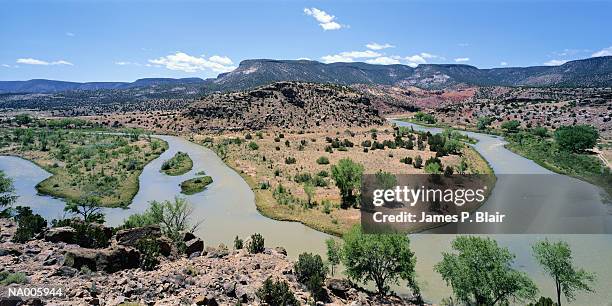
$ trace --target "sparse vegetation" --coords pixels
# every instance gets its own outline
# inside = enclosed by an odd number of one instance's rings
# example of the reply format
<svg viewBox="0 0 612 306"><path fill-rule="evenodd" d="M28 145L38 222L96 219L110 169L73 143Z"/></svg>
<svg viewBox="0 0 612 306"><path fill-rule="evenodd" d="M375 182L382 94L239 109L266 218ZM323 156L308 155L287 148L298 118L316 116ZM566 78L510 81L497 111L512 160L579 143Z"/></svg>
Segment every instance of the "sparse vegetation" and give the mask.
<svg viewBox="0 0 612 306"><path fill-rule="evenodd" d="M181 188L181 193L188 195L190 195L201 192L210 184L213 182L212 178L209 176L203 176L194 178L181 182L180 186Z"/></svg>
<svg viewBox="0 0 612 306"><path fill-rule="evenodd" d="M32 161L54 175L41 182L36 186L40 193L76 201L82 198L93 196L99 197L101 206L119 207L127 206L138 191L138 178L144 166L157 157L167 148L167 143L161 140L142 136L135 133L128 135L114 135L89 132L71 131L61 128L31 128L21 128L0 129L0 138L5 143L0 154L6 154L15 155Z"/></svg>
<svg viewBox="0 0 612 306"><path fill-rule="evenodd" d="M176 176L184 174L190 171L193 166L193 162L187 153L182 152L178 152L170 159L165 161L162 165L161 170L166 174L172 176Z"/></svg>

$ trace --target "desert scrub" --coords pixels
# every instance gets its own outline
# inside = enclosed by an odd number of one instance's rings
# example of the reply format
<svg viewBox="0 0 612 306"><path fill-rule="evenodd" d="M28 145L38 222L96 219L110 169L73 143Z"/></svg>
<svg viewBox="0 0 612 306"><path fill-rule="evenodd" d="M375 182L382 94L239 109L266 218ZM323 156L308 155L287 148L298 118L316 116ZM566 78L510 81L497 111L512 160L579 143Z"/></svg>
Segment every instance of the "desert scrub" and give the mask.
<svg viewBox="0 0 612 306"><path fill-rule="evenodd" d="M172 176L176 176L184 174L191 170L193 166L193 162L187 153L181 152L177 152L171 159L167 160L162 164L161 171L166 174Z"/></svg>
<svg viewBox="0 0 612 306"><path fill-rule="evenodd" d="M184 181L180 184L181 189L181 193L188 195L190 195L201 192L210 184L214 181L213 180L210 176L204 176L202 177L198 177L194 178Z"/></svg>
<svg viewBox="0 0 612 306"><path fill-rule="evenodd" d="M39 193L70 200L77 200L87 196L94 192L100 197L102 206L113 207L123 207L129 205L139 189L139 177L145 165L156 158L166 150L168 145L165 141L139 134L121 135L115 135L93 132L83 132L65 129L35 128L0 129L0 138L8 141L7 145L0 154L13 155L32 161L53 175L39 183L36 187Z"/></svg>
<svg viewBox="0 0 612 306"><path fill-rule="evenodd" d="M0 274L0 285L7 286L11 284L26 284L28 283L28 279L25 273L20 272L14 273L10 273L7 271L1 271Z"/></svg>

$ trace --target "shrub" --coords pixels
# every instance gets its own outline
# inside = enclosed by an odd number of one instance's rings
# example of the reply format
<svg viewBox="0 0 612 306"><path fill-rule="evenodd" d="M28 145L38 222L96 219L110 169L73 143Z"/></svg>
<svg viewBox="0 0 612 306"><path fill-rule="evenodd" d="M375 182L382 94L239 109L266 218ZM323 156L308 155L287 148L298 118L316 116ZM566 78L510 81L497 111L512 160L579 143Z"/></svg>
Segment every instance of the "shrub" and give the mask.
<svg viewBox="0 0 612 306"><path fill-rule="evenodd" d="M262 253L264 250L264 239L262 235L258 233L254 233L256 234L251 235L250 240L247 244L247 250L252 254Z"/></svg>
<svg viewBox="0 0 612 306"><path fill-rule="evenodd" d="M78 219L64 219L60 220L52 220L52 227L59 227L68 226L75 229L74 243L86 248L102 248L107 247L110 243L110 234L102 225L93 223L88 223Z"/></svg>
<svg viewBox="0 0 612 306"><path fill-rule="evenodd" d="M312 180L312 184L316 187L326 187L328 186L328 182L321 176L316 175Z"/></svg>
<svg viewBox="0 0 612 306"><path fill-rule="evenodd" d="M446 166L445 170L444 171L444 175L448 177L452 176L454 172L453 168L449 166Z"/></svg>
<svg viewBox="0 0 612 306"><path fill-rule="evenodd" d="M7 286L11 284L26 284L28 283L28 279L25 273L21 272L14 273L10 273L7 271L0 271L0 285L5 286Z"/></svg>
<svg viewBox="0 0 612 306"><path fill-rule="evenodd" d="M417 168L421 168L422 166L422 159L420 155L417 155L414 160L414 167Z"/></svg>
<svg viewBox="0 0 612 306"><path fill-rule="evenodd" d="M296 306L300 305L294 295L291 291L287 282L278 280L274 281L269 277L264 282L262 286L256 292L257 297L264 303L271 306Z"/></svg>
<svg viewBox="0 0 612 306"><path fill-rule="evenodd" d="M258 150L259 148L258 144L256 142L252 141L251 141L248 146L250 148L248 149L254 150Z"/></svg>
<svg viewBox="0 0 612 306"><path fill-rule="evenodd" d="M340 251L340 247L336 240L332 238L330 238L326 240L327 251L327 255L328 261L331 267L331 274L333 277L334 273L334 267L340 263L341 256Z"/></svg>
<svg viewBox="0 0 612 306"><path fill-rule="evenodd" d="M400 159L400 162L407 164L412 164L412 157L407 157Z"/></svg>
<svg viewBox="0 0 612 306"><path fill-rule="evenodd" d="M160 255L160 248L158 243L154 237L146 237L139 240L136 247L141 252L140 261L140 268L145 271L151 271L157 268L159 264L158 256Z"/></svg>
<svg viewBox="0 0 612 306"><path fill-rule="evenodd" d="M333 153L333 149L332 146L328 145L329 146L326 146L324 150L325 150L325 152L329 153Z"/></svg>
<svg viewBox="0 0 612 306"><path fill-rule="evenodd" d="M433 124L436 123L436 119L433 115L424 113L422 112L417 112L416 114L415 112L414 118L418 121L424 122L429 124Z"/></svg>
<svg viewBox="0 0 612 306"><path fill-rule="evenodd" d="M310 182L312 179L312 177L310 173L305 172L303 173L295 174L294 181L298 183Z"/></svg>
<svg viewBox="0 0 612 306"><path fill-rule="evenodd" d="M249 133L248 132L245 136L246 141L247 140L251 140L252 139L252 135Z"/></svg>
<svg viewBox="0 0 612 306"><path fill-rule="evenodd" d="M326 214L330 214L331 212L332 206L330 201L328 200L323 200L322 205L323 203L323 212Z"/></svg>
<svg viewBox="0 0 612 306"><path fill-rule="evenodd" d="M285 158L285 163L288 164L294 164L296 163L296 159L293 157L289 157Z"/></svg>
<svg viewBox="0 0 612 306"><path fill-rule="evenodd" d="M327 268L319 255L314 255L310 253L303 253L299 255L298 261L294 266L294 270L298 281L306 286L316 300L320 300L324 298L323 283L327 274Z"/></svg>
<svg viewBox="0 0 612 306"><path fill-rule="evenodd" d="M506 132L511 133L515 133L519 131L520 126L520 122L516 120L511 120L503 123L501 126L502 129L506 130Z"/></svg>
<svg viewBox="0 0 612 306"><path fill-rule="evenodd" d="M15 208L16 214L14 218L18 222L18 227L13 238L14 242L24 243L28 241L33 238L36 234L40 233L47 225L47 221L41 216L37 214L33 214L31 208L27 207L18 206Z"/></svg>
<svg viewBox="0 0 612 306"><path fill-rule="evenodd" d="M243 248L244 243L242 239L240 239L237 235L234 240L234 249L238 250Z"/></svg>
<svg viewBox="0 0 612 306"><path fill-rule="evenodd" d="M323 156L320 157L316 160L317 164L324 165L329 164L329 159L327 157Z"/></svg>

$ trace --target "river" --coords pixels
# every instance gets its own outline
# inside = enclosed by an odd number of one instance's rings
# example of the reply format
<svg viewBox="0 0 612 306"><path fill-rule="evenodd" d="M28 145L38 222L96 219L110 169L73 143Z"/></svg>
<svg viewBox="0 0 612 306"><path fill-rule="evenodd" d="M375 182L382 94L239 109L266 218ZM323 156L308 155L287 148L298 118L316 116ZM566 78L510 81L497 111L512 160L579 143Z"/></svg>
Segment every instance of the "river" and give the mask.
<svg viewBox="0 0 612 306"><path fill-rule="evenodd" d="M294 258L303 251L325 255L325 241L329 236L297 223L276 221L262 216L255 208L254 195L245 181L210 150L181 138L170 136L157 136L168 142L169 149L145 167L140 177L140 189L128 209L109 209L105 210L107 223L112 226L120 225L129 214L145 211L150 200L170 200L181 191L178 183L203 170L215 180L204 192L186 197L194 207L193 220L205 220L196 233L208 246L223 243L231 247L234 237L238 235L244 238L257 231L265 237L267 247L282 246L286 248L290 256ZM575 261L578 266L597 273L596 293L588 295L579 294L574 305L612 305L612 292L608 291L612 284L612 235L546 235L552 239L560 238L569 242L573 249ZM65 203L59 199L38 195L34 185L51 175L33 163L16 157L0 156L0 169L15 181L16 192L19 197L16 205L27 205L47 219L60 218ZM417 257L417 272L424 296L429 301L438 302L443 298L451 295L450 289L443 284L439 275L433 271L433 265L441 260L441 253L450 249L450 243L455 236L443 234L410 234L411 246ZM551 174L546 169L505 149L500 138L482 134L470 133L471 137L477 138L480 142L474 146L490 163L496 173L532 173ZM551 282L542 272L531 256L531 244L545 236L541 235L496 235L492 237L516 254L516 266L529 274L540 287L542 295L554 296ZM159 170L163 161L174 155L177 151L188 152L194 163L193 170L181 176L172 177L162 174ZM569 178L577 186L595 194L596 187L580 181ZM498 181L495 191L505 183ZM410 125L399 121L398 125ZM432 127L432 133L440 131ZM595 195L589 200L596 201Z"/></svg>

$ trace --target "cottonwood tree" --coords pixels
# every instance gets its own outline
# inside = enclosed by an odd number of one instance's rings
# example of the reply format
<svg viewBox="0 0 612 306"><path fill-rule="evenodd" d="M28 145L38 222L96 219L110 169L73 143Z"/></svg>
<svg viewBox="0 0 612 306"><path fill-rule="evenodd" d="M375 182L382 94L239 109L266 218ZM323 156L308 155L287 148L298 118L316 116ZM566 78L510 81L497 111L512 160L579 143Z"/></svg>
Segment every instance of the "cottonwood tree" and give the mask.
<svg viewBox="0 0 612 306"><path fill-rule="evenodd" d="M452 241L452 248L456 253L443 253L443 260L435 265L435 270L440 273L444 281L451 286L458 301L470 305L505 305L511 300L522 302L528 300L533 300L538 292L537 288L527 275L512 268L512 264L515 256L507 248L499 247L496 241L491 239L471 236L461 236Z"/></svg>
<svg viewBox="0 0 612 306"><path fill-rule="evenodd" d="M571 250L568 244L562 241L556 242L550 242L548 239L537 242L533 247L533 252L535 257L547 274L553 278L556 290L557 304L561 306L561 294L565 295L568 302L574 301L576 291L581 291L594 292L590 285L595 279L595 275L591 273L587 272L582 269L577 269L573 266Z"/></svg>
<svg viewBox="0 0 612 306"><path fill-rule="evenodd" d="M14 188L12 179L5 175L4 171L0 170L0 217L5 216L3 217L8 217L12 205L18 197L14 193L15 189Z"/></svg>
<svg viewBox="0 0 612 306"><path fill-rule="evenodd" d="M74 214L78 216L82 217L83 221L87 223L104 223L104 213L102 212L102 208L100 198L95 196L88 196L76 200L70 201L65 205L64 211Z"/></svg>
<svg viewBox="0 0 612 306"><path fill-rule="evenodd" d="M597 129L589 125L579 125L575 126L562 126L557 129L554 134L554 138L560 149L571 152L575 152L577 153L582 152L588 149L592 149L597 143L599 136Z"/></svg>
<svg viewBox="0 0 612 306"><path fill-rule="evenodd" d="M337 186L340 190L342 201L342 208L348 208L356 203L356 198L353 191L361 186L361 178L365 168L360 164L354 162L349 158L344 158L339 161L337 165L332 166L331 171L332 177L335 181Z"/></svg>
<svg viewBox="0 0 612 306"><path fill-rule="evenodd" d="M325 241L326 242L327 250L327 255L328 261L331 267L331 274L333 277L335 269L335 266L339 264L341 259L340 249L340 245L337 243L335 239L331 238L330 238Z"/></svg>
<svg viewBox="0 0 612 306"><path fill-rule="evenodd" d="M373 281L379 294L384 296L388 293L391 284L399 284L400 279L408 282L408 286L416 296L420 295L420 291L415 279L415 273L416 257L410 249L408 236L400 234L369 234L363 233L360 226L355 226L348 233L343 236L344 242L342 253L342 260L346 268L346 273L349 278L358 282L366 282Z"/></svg>

